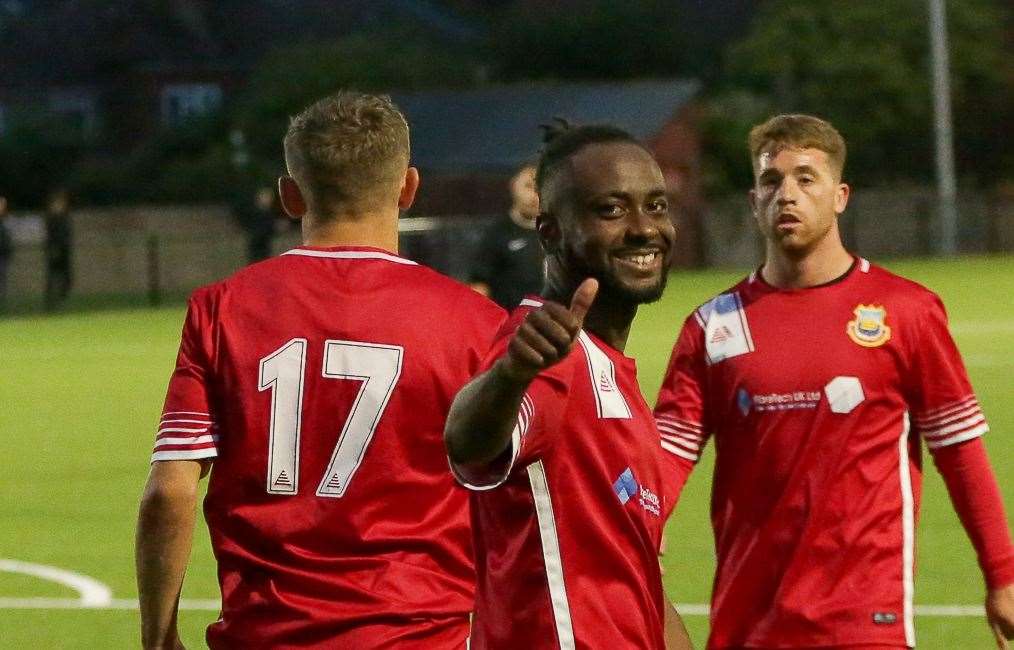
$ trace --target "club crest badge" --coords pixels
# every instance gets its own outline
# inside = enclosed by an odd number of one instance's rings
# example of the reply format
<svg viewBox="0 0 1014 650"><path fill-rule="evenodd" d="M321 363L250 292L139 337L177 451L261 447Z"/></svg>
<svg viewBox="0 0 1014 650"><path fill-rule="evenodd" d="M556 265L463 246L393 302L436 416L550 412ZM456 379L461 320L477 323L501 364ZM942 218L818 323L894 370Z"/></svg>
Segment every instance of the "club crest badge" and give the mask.
<svg viewBox="0 0 1014 650"><path fill-rule="evenodd" d="M857 318L848 322L846 329L848 336L856 343L864 347L878 347L886 343L891 337L891 328L886 323L886 309L881 306L860 304L852 311Z"/></svg>

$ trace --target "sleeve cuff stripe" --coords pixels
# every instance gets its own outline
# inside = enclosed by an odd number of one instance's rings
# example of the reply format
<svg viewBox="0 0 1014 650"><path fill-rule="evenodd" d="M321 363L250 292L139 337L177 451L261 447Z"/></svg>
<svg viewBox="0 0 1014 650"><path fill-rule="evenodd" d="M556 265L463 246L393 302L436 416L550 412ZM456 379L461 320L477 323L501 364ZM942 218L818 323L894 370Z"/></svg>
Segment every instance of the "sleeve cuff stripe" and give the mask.
<svg viewBox="0 0 1014 650"><path fill-rule="evenodd" d="M156 442L155 448L171 445L195 445L212 442L217 442L219 439L219 435L207 435L192 437L166 437L158 439Z"/></svg>
<svg viewBox="0 0 1014 650"><path fill-rule="evenodd" d="M977 425L985 424L985 417L980 413L975 416L947 426L931 430L921 430L921 434L924 439L944 437L950 434L962 431Z"/></svg>
<svg viewBox="0 0 1014 650"><path fill-rule="evenodd" d="M151 462L161 461L182 460L194 460L217 457L217 450L213 448L207 449L185 450L157 451L151 455Z"/></svg>
<svg viewBox="0 0 1014 650"><path fill-rule="evenodd" d="M981 413L981 409L977 403L973 405L941 417L925 420L918 420L914 423L921 428L936 428L969 416L976 413Z"/></svg>
<svg viewBox="0 0 1014 650"><path fill-rule="evenodd" d="M181 415L186 416L202 416L210 419L210 413L204 412L182 411L167 411L162 414L162 419L166 418L170 416L177 416Z"/></svg>
<svg viewBox="0 0 1014 650"><path fill-rule="evenodd" d="M692 439L700 440L704 438L701 433L696 431L692 431L685 428L674 426L661 422L655 422L659 430L675 435L680 435Z"/></svg>
<svg viewBox="0 0 1014 650"><path fill-rule="evenodd" d="M521 442L519 429L516 427L513 432L511 440L512 454L508 465L501 475L493 476L491 481L473 481L465 477L456 465L448 457L448 462L453 476L458 483L467 489L474 491L486 491L498 487L507 481L516 462L520 452Z"/></svg>
<svg viewBox="0 0 1014 650"><path fill-rule="evenodd" d="M697 463L699 456L670 444L664 440L662 440L661 445L663 449L683 458Z"/></svg>
<svg viewBox="0 0 1014 650"><path fill-rule="evenodd" d="M681 426L693 431L702 431L703 427L701 424L673 417L662 415L655 415L656 421L666 423L675 426Z"/></svg>
<svg viewBox="0 0 1014 650"><path fill-rule="evenodd" d="M696 451L700 451L700 444L680 437L661 434L662 439L672 444L681 446L690 450Z"/></svg>
<svg viewBox="0 0 1014 650"><path fill-rule="evenodd" d="M213 425L213 422L209 420L187 419L183 419L163 418L160 422L159 426L162 426L176 424L199 424L207 426Z"/></svg>
<svg viewBox="0 0 1014 650"><path fill-rule="evenodd" d="M209 427L195 428L171 427L165 427L158 430L157 435L159 437L167 437L163 434L174 433L191 433L200 434L209 432Z"/></svg>
<svg viewBox="0 0 1014 650"><path fill-rule="evenodd" d="M983 424L979 426L960 434L940 440L928 441L926 446L930 449L935 449L967 441L981 436L988 431L988 426Z"/></svg>
<svg viewBox="0 0 1014 650"><path fill-rule="evenodd" d="M205 443L185 444L171 444L161 445L155 448L155 452L167 451L198 450L202 450L207 449L216 450L217 446L215 442L203 442Z"/></svg>
<svg viewBox="0 0 1014 650"><path fill-rule="evenodd" d="M961 400L944 405L927 411L923 413L917 414L912 419L917 422L929 421L943 417L950 413L962 410L977 403L976 397L972 395Z"/></svg>

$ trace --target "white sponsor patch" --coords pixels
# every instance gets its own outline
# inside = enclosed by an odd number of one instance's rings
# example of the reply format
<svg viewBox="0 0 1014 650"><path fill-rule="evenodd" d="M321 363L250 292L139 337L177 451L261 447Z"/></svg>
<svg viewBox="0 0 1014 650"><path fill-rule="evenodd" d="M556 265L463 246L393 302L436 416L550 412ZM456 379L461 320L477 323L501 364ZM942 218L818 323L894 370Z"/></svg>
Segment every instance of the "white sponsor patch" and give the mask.
<svg viewBox="0 0 1014 650"><path fill-rule="evenodd" d="M863 388L858 378L847 376L839 376L830 381L824 388L824 392L827 397L830 408L833 413L845 414L849 413L865 399Z"/></svg>
<svg viewBox="0 0 1014 650"><path fill-rule="evenodd" d="M709 364L714 364L736 356L752 352L754 347L745 313L738 292L719 295L701 307L698 312L704 326L705 334L705 346Z"/></svg>

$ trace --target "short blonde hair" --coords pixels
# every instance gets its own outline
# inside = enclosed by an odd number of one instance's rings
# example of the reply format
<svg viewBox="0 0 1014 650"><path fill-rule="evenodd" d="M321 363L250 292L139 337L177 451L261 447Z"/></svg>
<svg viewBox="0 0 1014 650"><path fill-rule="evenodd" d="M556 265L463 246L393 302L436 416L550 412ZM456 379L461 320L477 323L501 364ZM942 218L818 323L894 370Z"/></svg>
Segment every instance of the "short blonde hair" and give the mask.
<svg viewBox="0 0 1014 650"><path fill-rule="evenodd" d="M409 128L405 117L387 96L365 94L352 91L343 91L314 103L292 119L284 139L285 158L289 172L307 195L306 200L313 211L323 217L341 208L370 206L378 202L378 192L395 188L407 169L410 153Z"/></svg>
<svg viewBox="0 0 1014 650"><path fill-rule="evenodd" d="M814 116L802 114L783 114L774 116L751 130L748 139L748 145L755 175L758 169L758 160L763 153L774 153L786 148L811 148L826 152L832 168L839 179L843 172L847 152L846 143L840 134L829 122Z"/></svg>

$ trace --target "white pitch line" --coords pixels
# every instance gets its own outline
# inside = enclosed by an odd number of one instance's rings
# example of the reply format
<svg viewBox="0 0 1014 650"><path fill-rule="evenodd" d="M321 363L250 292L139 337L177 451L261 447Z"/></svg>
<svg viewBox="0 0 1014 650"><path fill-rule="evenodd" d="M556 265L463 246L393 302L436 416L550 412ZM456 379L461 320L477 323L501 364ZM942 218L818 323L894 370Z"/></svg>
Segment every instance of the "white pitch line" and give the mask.
<svg viewBox="0 0 1014 650"><path fill-rule="evenodd" d="M27 575L58 583L73 589L79 593L79 599L75 601L81 607L88 607L99 608L107 606L112 600L112 593L110 588L104 584L90 577L80 574L50 566L37 564L4 558L0 558L0 571Z"/></svg>

